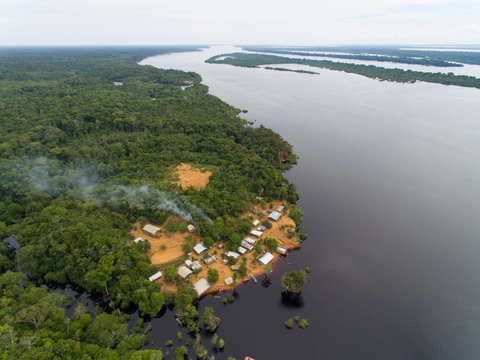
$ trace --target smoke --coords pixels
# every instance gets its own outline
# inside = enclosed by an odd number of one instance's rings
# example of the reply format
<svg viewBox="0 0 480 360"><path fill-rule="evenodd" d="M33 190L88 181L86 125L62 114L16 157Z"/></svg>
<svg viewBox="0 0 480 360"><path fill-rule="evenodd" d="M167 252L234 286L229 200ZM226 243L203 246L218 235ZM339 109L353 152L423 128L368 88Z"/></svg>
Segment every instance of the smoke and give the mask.
<svg viewBox="0 0 480 360"><path fill-rule="evenodd" d="M99 207L108 207L114 209L122 209L133 208L141 210L159 210L182 217L186 221L194 223L194 219L203 218L210 220L202 209L190 203L179 194L172 191L162 191L149 184L135 185L119 185L101 178L92 165L84 164L74 167L68 167L55 160L44 158L24 160L23 168L29 168L27 179L30 188L49 195L56 196L68 193L77 199L91 201Z"/></svg>

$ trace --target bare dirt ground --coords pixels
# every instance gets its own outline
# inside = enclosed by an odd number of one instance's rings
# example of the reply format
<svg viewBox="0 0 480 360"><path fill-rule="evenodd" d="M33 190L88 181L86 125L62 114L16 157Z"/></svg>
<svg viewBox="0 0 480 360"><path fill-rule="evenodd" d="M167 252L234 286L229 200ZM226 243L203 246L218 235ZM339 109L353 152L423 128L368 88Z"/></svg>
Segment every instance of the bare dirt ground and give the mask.
<svg viewBox="0 0 480 360"><path fill-rule="evenodd" d="M206 170L195 169L189 164L182 163L176 168L175 172L178 178L177 184L178 184L184 189L191 187L202 189L205 188L209 181L209 179L213 172Z"/></svg>
<svg viewBox="0 0 480 360"><path fill-rule="evenodd" d="M163 232L159 233L158 237L154 237L143 231L140 222L136 222L133 229L129 232L135 236L135 238L140 237L149 240L151 247L148 253L152 265L161 265L176 260L185 254L182 249L182 245L186 242L185 238L189 233L182 233L178 231L170 234Z"/></svg>

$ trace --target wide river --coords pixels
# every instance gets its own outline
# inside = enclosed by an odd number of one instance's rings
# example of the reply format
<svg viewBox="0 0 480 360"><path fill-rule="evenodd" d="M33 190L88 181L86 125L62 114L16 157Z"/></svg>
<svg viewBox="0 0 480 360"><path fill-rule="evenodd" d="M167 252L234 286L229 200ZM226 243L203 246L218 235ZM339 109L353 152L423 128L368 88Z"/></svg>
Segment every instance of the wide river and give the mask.
<svg viewBox="0 0 480 360"><path fill-rule="evenodd" d="M203 63L210 56L239 50L232 47L213 47L202 51L149 57L140 63L198 72L212 94L237 107L249 111L242 117L275 130L294 146L300 163L285 175L297 185L300 198L298 206L305 211L303 226L310 235L299 251L288 253L288 262L275 263L271 286L267 288L251 282L240 286L238 299L232 304L224 305L211 295L200 302L200 312L206 306L213 306L223 322L217 334L225 340L225 352L215 354L217 360L232 356L239 360L248 355L258 360L269 359L418 359L480 359L480 90L424 83L404 84L377 81L353 74L323 70L317 75L273 71ZM303 268L311 266L310 283L304 287L302 302L295 305L282 302L280 280L284 272ZM169 310L162 318L153 320L153 330L149 339L159 346L179 330ZM282 323L295 315L308 318L310 328L287 330Z"/></svg>

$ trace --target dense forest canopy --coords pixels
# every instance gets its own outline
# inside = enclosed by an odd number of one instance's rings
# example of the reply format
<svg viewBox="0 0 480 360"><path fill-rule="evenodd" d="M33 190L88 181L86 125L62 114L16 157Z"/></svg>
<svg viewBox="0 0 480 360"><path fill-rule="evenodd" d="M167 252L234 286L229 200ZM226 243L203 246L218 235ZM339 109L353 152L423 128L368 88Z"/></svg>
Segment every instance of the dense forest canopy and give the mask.
<svg viewBox="0 0 480 360"><path fill-rule="evenodd" d="M406 83L419 81L449 85L454 85L468 87L480 88L480 79L472 76L458 75L451 73L434 73L406 70L385 68L372 65L361 65L325 60L316 60L293 58L282 56L264 54L248 53L231 53L217 55L205 60L209 63L227 64L244 67L258 67L262 65L285 64L299 64L308 66L352 73L375 79Z"/></svg>
<svg viewBox="0 0 480 360"><path fill-rule="evenodd" d="M137 65L138 61L147 56L176 51L191 51L195 48L146 47L142 48L0 48L0 109L1 115L0 146L0 236L17 235L20 246L18 253L0 243L0 286L2 290L1 309L5 314L28 312L39 303L44 311L41 322L5 315L0 320L1 345L7 357L42 358L58 358L64 346L74 347L72 358L106 358L147 359L162 358L159 352L142 353L135 350L142 344L143 337L128 334L124 320L115 316L89 322L83 310L71 318L66 317L58 301L36 286L46 284L58 287L73 286L100 297L113 311L136 305L143 316L155 316L172 298L160 292L158 284L147 280L153 271L146 253L147 244L134 242L127 230L141 217L161 225L172 211L197 225L199 233L217 238L224 236L236 240L244 230L236 217L248 209L248 204L258 196L296 203L296 187L282 176L282 172L296 162L292 147L276 133L264 127L254 128L238 116L240 111L211 95L198 74ZM182 189L170 179L174 168L182 162L215 168L206 189ZM180 288L176 301L179 311L195 314L190 304L195 299L189 286ZM103 338L107 332L118 334L114 340ZM21 270L28 278L12 271ZM14 301L16 296L26 300Z"/></svg>

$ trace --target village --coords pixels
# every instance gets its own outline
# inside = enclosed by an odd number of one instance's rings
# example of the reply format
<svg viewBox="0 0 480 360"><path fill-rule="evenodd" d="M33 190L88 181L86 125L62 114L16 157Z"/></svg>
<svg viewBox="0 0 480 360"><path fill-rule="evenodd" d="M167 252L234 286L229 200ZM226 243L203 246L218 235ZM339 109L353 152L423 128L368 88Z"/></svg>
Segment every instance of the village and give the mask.
<svg viewBox="0 0 480 360"><path fill-rule="evenodd" d="M188 224L186 233L179 231L172 233L167 233L159 226L149 223L142 226L138 222L131 232L135 237L134 242L136 243L148 240L151 248L147 251L153 265L160 269L148 279L159 282L162 286L162 290L176 291L179 282L168 282L163 278L165 267L175 265L179 280L190 281L197 292L199 297L208 294L232 289L241 283L251 280L257 282L256 276L272 271L272 265L278 258L285 257L288 250L299 247L300 242L291 229L295 229L295 222L288 217L288 209L279 201L272 201L263 208L259 205L252 208L252 212L244 215L252 220L253 225L248 235L243 238L239 247L234 251L225 249L225 243L221 241L216 242L209 249L204 245L202 237L197 234L194 224ZM183 247L188 238L195 243L191 252L185 254ZM218 281L208 280L207 272L211 269L218 271ZM270 247L263 241L269 239ZM276 246L272 250L272 238ZM268 228L263 224L270 224Z"/></svg>

